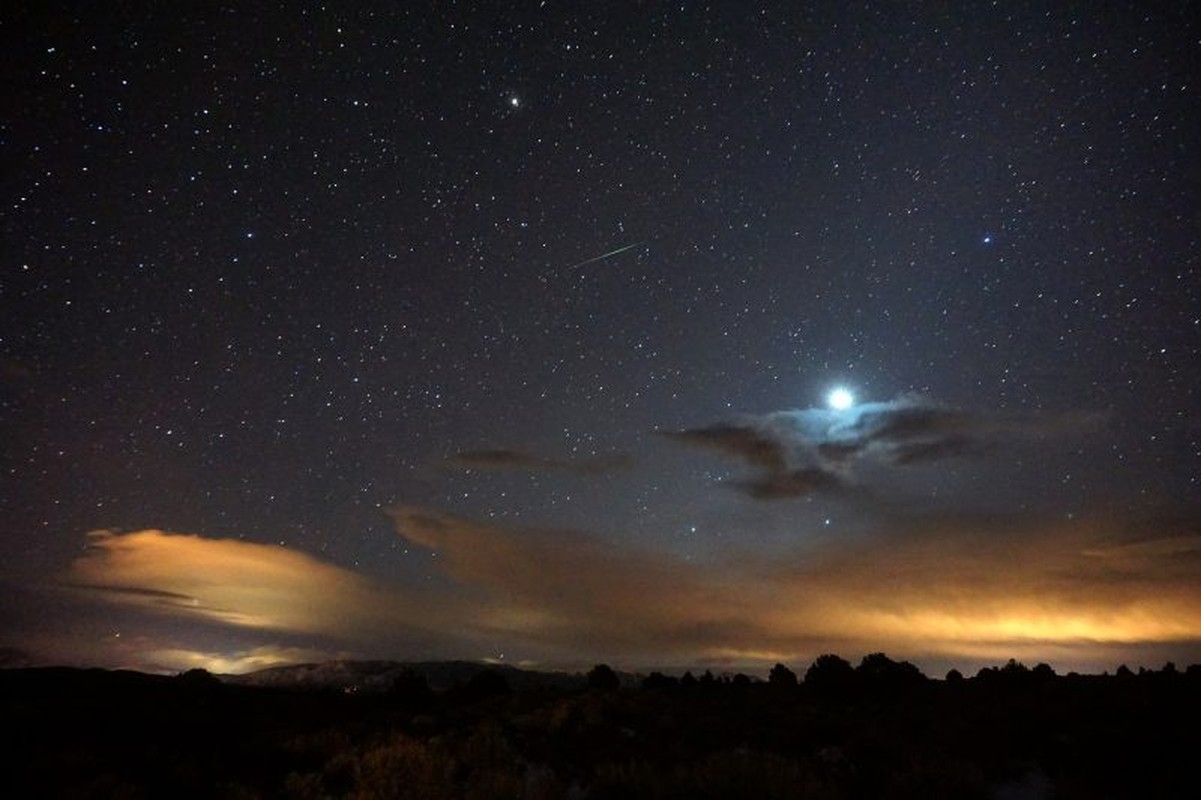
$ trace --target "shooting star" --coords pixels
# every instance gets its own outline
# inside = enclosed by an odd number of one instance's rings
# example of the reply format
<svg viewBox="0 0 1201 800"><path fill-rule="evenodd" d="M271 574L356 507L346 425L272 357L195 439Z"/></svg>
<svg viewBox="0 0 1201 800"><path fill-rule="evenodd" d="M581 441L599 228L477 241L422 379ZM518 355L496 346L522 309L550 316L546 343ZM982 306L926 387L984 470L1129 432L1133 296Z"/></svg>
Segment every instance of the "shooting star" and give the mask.
<svg viewBox="0 0 1201 800"><path fill-rule="evenodd" d="M580 267L612 257L646 243L643 241L639 241L591 258L579 262L567 268L569 270L574 270Z"/></svg>

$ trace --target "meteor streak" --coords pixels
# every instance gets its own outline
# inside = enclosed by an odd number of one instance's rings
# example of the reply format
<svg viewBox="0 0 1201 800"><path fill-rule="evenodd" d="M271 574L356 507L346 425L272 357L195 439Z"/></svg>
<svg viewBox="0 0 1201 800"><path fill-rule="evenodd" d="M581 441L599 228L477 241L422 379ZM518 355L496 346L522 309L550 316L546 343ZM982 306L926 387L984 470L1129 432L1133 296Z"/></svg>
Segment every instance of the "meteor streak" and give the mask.
<svg viewBox="0 0 1201 800"><path fill-rule="evenodd" d="M639 241L611 251L585 260L568 267L569 270L573 270L583 266L609 258L624 252L645 243L646 242Z"/></svg>

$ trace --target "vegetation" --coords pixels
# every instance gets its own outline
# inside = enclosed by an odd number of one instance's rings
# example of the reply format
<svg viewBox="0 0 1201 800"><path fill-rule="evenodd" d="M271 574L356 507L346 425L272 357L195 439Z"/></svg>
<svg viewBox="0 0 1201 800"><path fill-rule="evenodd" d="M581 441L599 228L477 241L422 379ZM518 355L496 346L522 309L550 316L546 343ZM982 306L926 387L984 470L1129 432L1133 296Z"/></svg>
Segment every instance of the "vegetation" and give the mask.
<svg viewBox="0 0 1201 800"><path fill-rule="evenodd" d="M198 670L174 678L95 670L31 669L0 671L0 706L7 766L0 777L0 797L427 798L865 798L1086 797L1188 797L1196 753L1201 751L1201 668L1123 671L1113 676L1059 676L1046 664L1028 668L1014 661L967 678L957 673L932 681L911 665L874 653L855 666L836 656L821 656L803 675L778 664L764 683L741 675L670 676L654 673L632 686L606 665L595 666L572 690L553 685L514 690L502 672L483 669L461 684L435 692L418 672L400 671L387 690L378 693L245 687L226 683Z"/></svg>

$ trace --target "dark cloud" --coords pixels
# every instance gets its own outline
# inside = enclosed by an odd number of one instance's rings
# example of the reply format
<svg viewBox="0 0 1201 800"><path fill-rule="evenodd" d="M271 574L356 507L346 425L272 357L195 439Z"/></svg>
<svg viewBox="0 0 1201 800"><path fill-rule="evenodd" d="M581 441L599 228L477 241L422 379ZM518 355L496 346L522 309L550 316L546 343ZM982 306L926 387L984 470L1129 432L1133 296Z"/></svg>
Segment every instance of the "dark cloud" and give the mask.
<svg viewBox="0 0 1201 800"><path fill-rule="evenodd" d="M786 471L788 462L786 444L774 437L758 430L752 425L733 423L722 423L703 428L664 433L665 436L734 456L750 464L773 472Z"/></svg>
<svg viewBox="0 0 1201 800"><path fill-rule="evenodd" d="M632 459L624 455L576 460L550 458L523 451L508 449L494 449L462 452L448 458L445 463L453 468L502 471L545 472L563 472L584 475L596 475L627 468L632 465Z"/></svg>
<svg viewBox="0 0 1201 800"><path fill-rule="evenodd" d="M775 500L792 498L833 491L845 488L844 482L834 473L816 467L809 467L790 471L766 471L757 477L737 484L745 493L758 500Z"/></svg>
<svg viewBox="0 0 1201 800"><path fill-rule="evenodd" d="M1004 413L992 414L950 408L921 397L904 397L889 403L867 404L844 425L830 429L838 438L835 444L847 444L861 451L873 449L892 463L903 464L968 454L1003 444L1085 432L1098 426L1104 420L1101 415L1089 412L1049 415Z"/></svg>
<svg viewBox="0 0 1201 800"><path fill-rule="evenodd" d="M131 586L110 586L106 585L73 583L62 583L64 588L152 599L174 604L193 605L198 601L191 595L151 588Z"/></svg>
<svg viewBox="0 0 1201 800"><path fill-rule="evenodd" d="M1016 442L1040 442L1048 437L1083 433L1103 423L1101 415L1086 413L1051 415L1017 414L990 414L953 408L923 397L910 395L886 402L860 404L848 410L817 408L792 410L745 417L704 427L665 433L666 437L735 457L758 470L756 477L734 484L755 499L771 500L843 490L854 484L855 470L862 466L905 466L979 454Z"/></svg>
<svg viewBox="0 0 1201 800"><path fill-rule="evenodd" d="M935 461L978 453L986 449L987 445L968 436L949 436L933 440L900 443L893 446L890 454L893 462L899 465L905 465Z"/></svg>
<svg viewBox="0 0 1201 800"><path fill-rule="evenodd" d="M778 430L749 421L736 423L721 423L703 428L663 433L667 437L735 457L759 470L754 478L734 483L737 488L752 497L762 500L774 500L805 496L839 488L843 485L842 479L833 471L816 464L794 468L792 464L792 447L787 435L781 436Z"/></svg>

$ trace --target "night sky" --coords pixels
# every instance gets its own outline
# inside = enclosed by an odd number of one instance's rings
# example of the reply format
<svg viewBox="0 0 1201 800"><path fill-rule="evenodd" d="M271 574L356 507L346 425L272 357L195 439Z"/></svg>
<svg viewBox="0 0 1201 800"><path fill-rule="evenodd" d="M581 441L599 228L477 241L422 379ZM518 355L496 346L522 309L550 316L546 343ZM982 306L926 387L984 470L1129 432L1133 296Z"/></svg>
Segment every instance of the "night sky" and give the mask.
<svg viewBox="0 0 1201 800"><path fill-rule="evenodd" d="M1193 4L466 3L180 8L172 4L90 4L64 11L9 10L0 25L5 86L0 134L0 644L8 661L231 670L334 657L502 659L511 664L745 667L881 651L935 670L1017 659L1091 671L1201 661L1201 22Z"/></svg>

